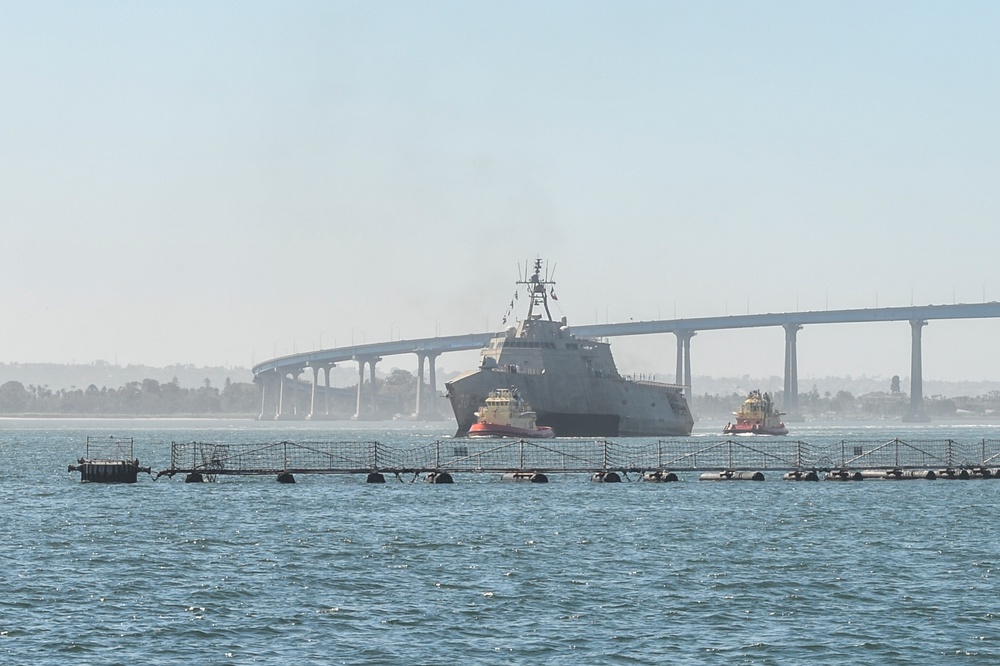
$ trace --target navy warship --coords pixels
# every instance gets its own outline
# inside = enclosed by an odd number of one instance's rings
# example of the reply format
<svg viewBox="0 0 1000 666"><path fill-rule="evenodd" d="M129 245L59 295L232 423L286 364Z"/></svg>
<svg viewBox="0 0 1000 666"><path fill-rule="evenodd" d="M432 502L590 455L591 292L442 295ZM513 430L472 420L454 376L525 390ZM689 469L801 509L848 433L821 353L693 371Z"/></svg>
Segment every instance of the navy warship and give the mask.
<svg viewBox="0 0 1000 666"><path fill-rule="evenodd" d="M631 380L619 374L608 343L574 336L564 317L560 321L553 320L549 307L549 298L557 299L554 290L555 282L542 274L542 261L534 261L534 273L528 276L528 268L516 284L527 289L528 315L517 324L495 334L482 352L480 367L445 383L458 426L456 436L465 436L477 419L476 412L493 390L514 388L533 406L538 426L550 426L559 437L640 436L668 436L689 435L693 427L693 420L681 386L656 382Z"/></svg>

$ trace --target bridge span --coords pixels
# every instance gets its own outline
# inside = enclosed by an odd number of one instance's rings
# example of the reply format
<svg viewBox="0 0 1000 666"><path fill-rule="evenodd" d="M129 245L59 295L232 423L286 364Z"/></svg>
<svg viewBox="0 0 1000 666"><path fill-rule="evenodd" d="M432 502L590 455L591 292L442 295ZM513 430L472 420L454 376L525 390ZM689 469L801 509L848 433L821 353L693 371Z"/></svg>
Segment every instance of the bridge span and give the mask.
<svg viewBox="0 0 1000 666"><path fill-rule="evenodd" d="M684 385L689 399L691 395L691 339L700 331L781 326L785 332L784 381L784 410L792 419L798 414L797 333L804 325L908 321L911 327L911 378L909 417L920 418L923 413L921 342L923 327L933 320L1000 318L1000 301L976 304L961 304L756 314L572 326L573 333L580 337L593 338L671 333L676 336L676 383ZM278 357L253 366L254 381L262 385L261 419L301 418L322 418L329 415L330 370L339 363L353 362L358 364L355 418L362 419L374 414L376 391L375 368L385 355L416 354L418 361L415 418L424 415L431 398L423 393L425 363L429 369L429 385L433 391L436 386L435 361L443 353L481 349L495 333L487 332L359 345L319 350ZM301 389L300 374L312 371L308 413L299 413L297 394ZM318 404L321 371L325 382L324 405ZM366 365L370 372L367 393L364 382Z"/></svg>

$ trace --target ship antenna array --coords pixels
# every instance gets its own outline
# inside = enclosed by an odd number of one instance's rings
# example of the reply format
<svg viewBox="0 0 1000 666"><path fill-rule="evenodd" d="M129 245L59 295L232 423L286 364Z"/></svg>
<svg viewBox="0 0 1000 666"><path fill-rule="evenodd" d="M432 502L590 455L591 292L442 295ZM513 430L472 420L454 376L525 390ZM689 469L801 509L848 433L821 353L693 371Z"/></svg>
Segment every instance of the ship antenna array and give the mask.
<svg viewBox="0 0 1000 666"><path fill-rule="evenodd" d="M552 317L548 305L548 296L547 287L551 288L555 283L551 278L547 266L544 278L542 276L542 260L538 257L534 262L534 272L528 277L528 266L526 261L523 279L519 279L518 284L527 285L530 302L527 318L532 318L535 306L544 309L547 319L552 322Z"/></svg>

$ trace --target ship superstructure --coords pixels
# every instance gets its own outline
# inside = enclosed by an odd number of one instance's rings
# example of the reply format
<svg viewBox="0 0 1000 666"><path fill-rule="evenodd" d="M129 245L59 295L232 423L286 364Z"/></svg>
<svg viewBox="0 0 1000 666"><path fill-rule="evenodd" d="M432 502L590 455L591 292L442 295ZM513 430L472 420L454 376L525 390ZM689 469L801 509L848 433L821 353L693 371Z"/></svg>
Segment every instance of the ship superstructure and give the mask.
<svg viewBox="0 0 1000 666"><path fill-rule="evenodd" d="M541 259L534 261L534 271L516 283L527 292L528 310L525 318L495 335L481 353L481 367L445 383L458 425L458 435L465 435L476 420L475 413L494 389L515 387L534 408L538 425L552 427L561 437L584 436L670 436L691 434L693 419L680 386L656 382L629 380L619 374L608 343L574 336L564 317L557 321L550 315L549 298L555 299L555 282L542 274Z"/></svg>

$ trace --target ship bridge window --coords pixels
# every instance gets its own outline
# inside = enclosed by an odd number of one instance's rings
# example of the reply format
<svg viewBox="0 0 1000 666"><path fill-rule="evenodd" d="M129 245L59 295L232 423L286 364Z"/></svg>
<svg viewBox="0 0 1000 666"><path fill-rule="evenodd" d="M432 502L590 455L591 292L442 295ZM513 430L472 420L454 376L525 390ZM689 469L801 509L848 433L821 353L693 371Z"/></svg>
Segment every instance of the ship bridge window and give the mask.
<svg viewBox="0 0 1000 666"><path fill-rule="evenodd" d="M505 343L505 347L512 348L526 348L530 349L551 348L555 349L555 344L550 342L546 342L522 340L510 340Z"/></svg>

